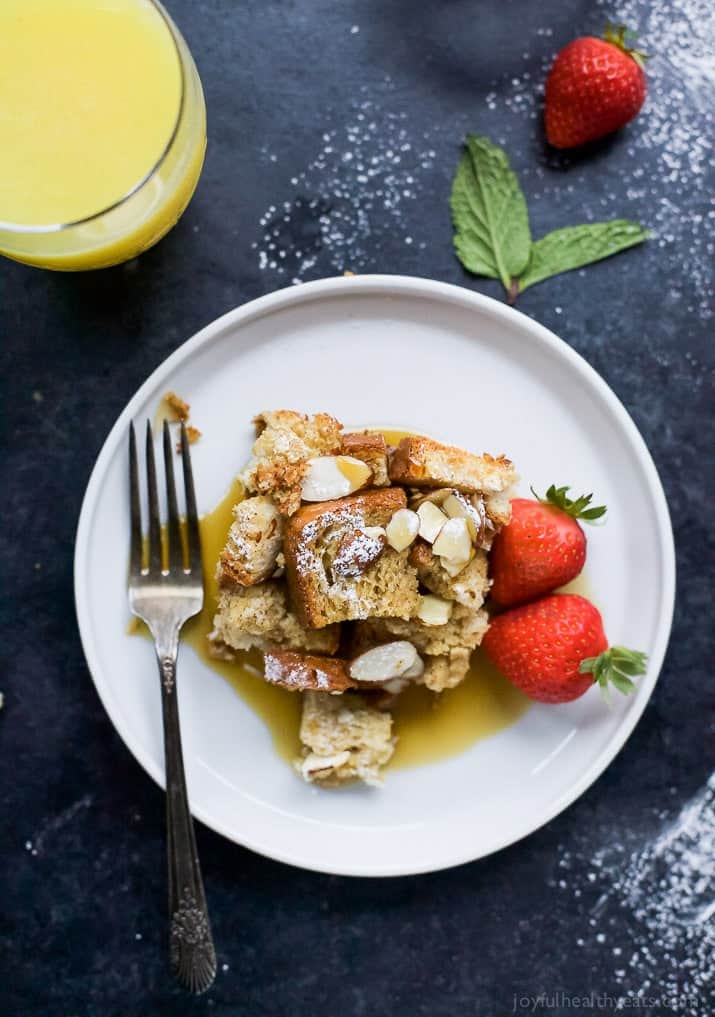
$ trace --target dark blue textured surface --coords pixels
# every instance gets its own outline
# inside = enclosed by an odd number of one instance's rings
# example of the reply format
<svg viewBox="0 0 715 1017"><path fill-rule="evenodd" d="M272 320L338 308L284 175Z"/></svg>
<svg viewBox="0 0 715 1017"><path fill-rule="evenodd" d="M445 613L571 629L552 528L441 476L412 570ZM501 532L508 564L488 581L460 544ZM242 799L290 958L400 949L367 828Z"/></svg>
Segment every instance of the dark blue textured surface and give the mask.
<svg viewBox="0 0 715 1017"><path fill-rule="evenodd" d="M2 556L8 586L2 600L5 708L0 716L1 908L0 1008L5 1014L92 1017L178 1014L445 1017L510 1014L514 993L615 991L613 960L588 937L593 895L561 891L559 861L569 857L571 886L587 881L591 853L616 842L639 847L705 782L712 766L713 726L709 572L712 568L712 346L704 224L707 176L698 157L701 87L691 56L670 55L651 64L652 97L641 118L618 136L575 159L545 151L535 90L554 51L576 34L600 29L606 12L585 0L420 5L399 0L297 0L251 4L174 0L169 5L194 51L206 90L210 140L205 170L194 201L175 231L137 263L101 273L66 276L0 263L0 327L3 367ZM679 591L674 632L662 679L634 735L608 771L577 804L529 840L481 862L431 876L370 882L309 874L264 860L202 829L197 833L220 959L218 983L207 997L189 1001L171 986L165 968L164 798L123 747L98 702L82 657L72 602L72 552L77 515L90 468L116 415L147 373L194 331L231 307L291 281L261 262L263 215L301 193L330 207L361 195L348 180L347 197L335 198L335 172L315 168L295 185L290 182L325 149L324 134L339 130L369 102L378 137L396 123L422 151L433 150L398 218L378 203L366 212L371 227L357 246L316 245L315 216L290 213L295 242L312 243L316 264L299 272L306 280L350 268L431 276L502 296L496 283L466 277L453 257L446 201L461 136L468 128L504 142L529 196L534 234L587 218L630 216L656 228L656 238L621 257L533 288L518 307L563 336L599 370L628 407L653 453L668 495L678 547ZM661 27L648 2L628 1L624 11L654 33ZM671 4L668 17L684 27L697 2ZM637 969L621 980L619 992L637 991L644 981ZM615 936L632 919L616 916ZM690 1013L708 1012L704 998Z"/></svg>

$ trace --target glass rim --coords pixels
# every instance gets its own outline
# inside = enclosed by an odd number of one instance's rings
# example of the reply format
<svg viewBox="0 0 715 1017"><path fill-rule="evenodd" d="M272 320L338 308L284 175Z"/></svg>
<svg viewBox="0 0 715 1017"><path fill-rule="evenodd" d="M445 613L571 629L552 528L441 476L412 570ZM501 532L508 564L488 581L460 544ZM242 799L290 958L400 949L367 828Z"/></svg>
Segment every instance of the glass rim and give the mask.
<svg viewBox="0 0 715 1017"><path fill-rule="evenodd" d="M52 234L94 222L123 205L142 189L157 172L166 158L177 136L185 108L187 81L184 60L177 37L178 30L160 0L147 0L160 16L169 32L178 61L180 77L180 96L176 118L168 139L156 161L138 181L120 198L98 211L77 219L62 223L33 225L9 222L0 219L0 230L18 235L45 234Z"/></svg>

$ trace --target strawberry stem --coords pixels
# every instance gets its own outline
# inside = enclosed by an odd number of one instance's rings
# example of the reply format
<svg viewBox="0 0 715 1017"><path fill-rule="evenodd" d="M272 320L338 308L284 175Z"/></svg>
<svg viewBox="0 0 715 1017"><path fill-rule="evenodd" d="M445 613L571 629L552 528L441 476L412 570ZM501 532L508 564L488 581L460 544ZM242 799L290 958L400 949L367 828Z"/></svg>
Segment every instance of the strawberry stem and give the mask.
<svg viewBox="0 0 715 1017"><path fill-rule="evenodd" d="M630 46L629 45L629 36L635 43L635 33L622 24L615 24L607 23L604 35L605 40L618 48L631 57L643 71L645 68L645 61L650 58L646 53Z"/></svg>
<svg viewBox="0 0 715 1017"><path fill-rule="evenodd" d="M610 702L609 694L611 685L624 695L632 694L636 686L632 678L645 674L647 666L647 656L644 652L632 650L622 646L614 646L604 651L596 657L587 658L580 662L579 672L583 674L592 673L594 684L598 684L606 702Z"/></svg>
<svg viewBox="0 0 715 1017"><path fill-rule="evenodd" d="M568 496L569 486L563 486L558 488L552 484L543 498L531 487L532 493L537 500L545 504L550 504L576 519L580 519L586 522L591 523L604 516L607 510L606 506L590 506L594 494L583 495L573 500Z"/></svg>

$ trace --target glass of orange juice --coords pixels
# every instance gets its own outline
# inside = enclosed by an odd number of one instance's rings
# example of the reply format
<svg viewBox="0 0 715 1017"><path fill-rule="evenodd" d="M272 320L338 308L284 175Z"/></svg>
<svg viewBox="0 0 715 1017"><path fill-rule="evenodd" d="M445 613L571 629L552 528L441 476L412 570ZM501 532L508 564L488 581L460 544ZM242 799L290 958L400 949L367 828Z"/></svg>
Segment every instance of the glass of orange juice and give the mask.
<svg viewBox="0 0 715 1017"><path fill-rule="evenodd" d="M61 270L82 270L109 266L131 259L157 242L178 220L194 192L202 167L206 142L206 112L200 79L186 43L158 0L0 0L0 253L27 264Z"/></svg>

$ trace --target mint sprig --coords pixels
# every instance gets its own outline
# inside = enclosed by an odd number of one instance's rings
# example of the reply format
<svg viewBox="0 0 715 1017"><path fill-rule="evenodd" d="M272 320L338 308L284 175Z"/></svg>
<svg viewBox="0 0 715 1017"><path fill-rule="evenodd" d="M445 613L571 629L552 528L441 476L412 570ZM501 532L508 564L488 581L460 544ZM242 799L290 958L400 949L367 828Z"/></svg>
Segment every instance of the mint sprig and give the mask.
<svg viewBox="0 0 715 1017"><path fill-rule="evenodd" d="M578 225L555 230L532 243L525 197L504 151L485 137L468 135L453 183L450 202L455 231L454 244L457 255L466 269L475 274L500 279L511 303L525 289L554 275L569 271L611 256L646 240L650 234L637 223L622 219Z"/></svg>
<svg viewBox="0 0 715 1017"><path fill-rule="evenodd" d="M558 488L553 484L546 490L546 494L543 498L531 487L532 494L539 502L552 505L576 519L580 519L587 522L592 522L604 516L607 510L606 506L591 506L593 494L583 495L572 500L568 495L569 487L563 486Z"/></svg>

